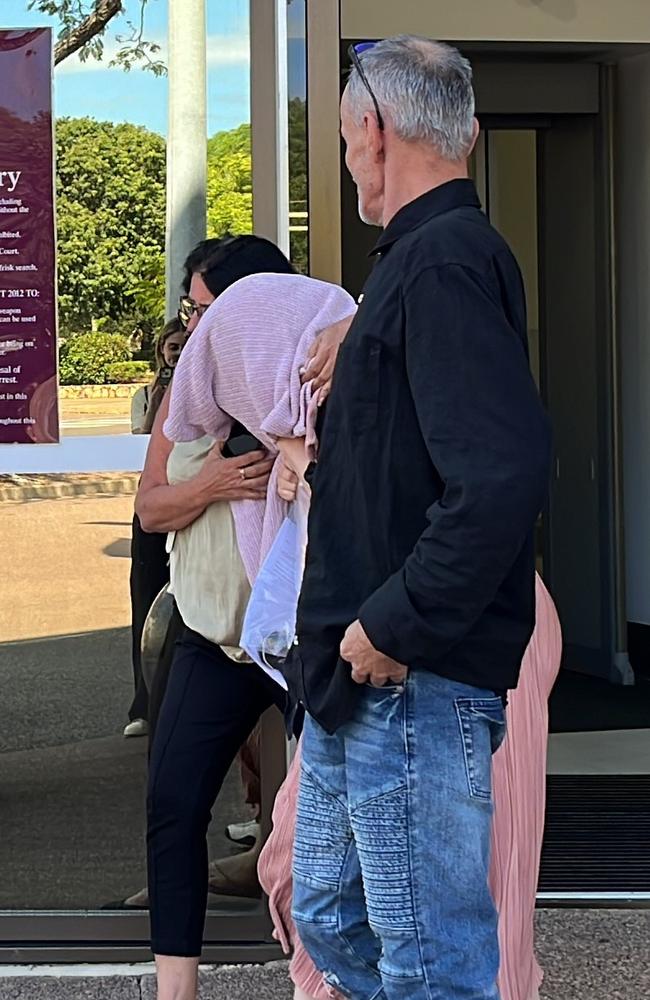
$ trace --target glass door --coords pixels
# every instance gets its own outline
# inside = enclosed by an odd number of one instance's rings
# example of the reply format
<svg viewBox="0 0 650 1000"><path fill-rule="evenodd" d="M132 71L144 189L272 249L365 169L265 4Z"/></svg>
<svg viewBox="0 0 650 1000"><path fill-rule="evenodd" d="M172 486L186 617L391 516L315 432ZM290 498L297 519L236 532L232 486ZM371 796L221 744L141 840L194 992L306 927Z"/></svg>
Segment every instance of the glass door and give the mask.
<svg viewBox="0 0 650 1000"><path fill-rule="evenodd" d="M72 392L61 391L62 444L3 448L1 487L3 573L0 582L0 686L3 692L0 731L0 798L2 817L0 844L0 956L30 960L104 956L107 947L114 957L146 959L148 936L147 899L138 894L146 887L145 810L148 738L123 736L134 694L129 586L133 503L148 438L130 435L130 387L113 396L78 387ZM206 955L232 960L245 953L277 958L264 900L209 894ZM241 850L226 836L227 825L252 819L239 762L235 762L215 807L209 837L211 861ZM268 831L271 805L285 766L285 742L280 719L269 716L263 723L261 739L263 832Z"/></svg>
<svg viewBox="0 0 650 1000"><path fill-rule="evenodd" d="M612 345L608 316L608 278L601 203L604 172L598 162L598 121L593 117L566 117L535 128L486 128L473 158L472 169L490 219L508 240L522 268L528 304L531 365L555 427L555 458L549 507L540 523L538 566L558 606L564 633L564 664L551 698L547 822L541 878L542 899L591 898L589 894L647 894L650 889L636 827L647 822L647 790L650 767L650 685L630 670L619 623L615 563L623 554L616 549L616 522L612 496L616 461L609 436L614 422L611 375Z"/></svg>

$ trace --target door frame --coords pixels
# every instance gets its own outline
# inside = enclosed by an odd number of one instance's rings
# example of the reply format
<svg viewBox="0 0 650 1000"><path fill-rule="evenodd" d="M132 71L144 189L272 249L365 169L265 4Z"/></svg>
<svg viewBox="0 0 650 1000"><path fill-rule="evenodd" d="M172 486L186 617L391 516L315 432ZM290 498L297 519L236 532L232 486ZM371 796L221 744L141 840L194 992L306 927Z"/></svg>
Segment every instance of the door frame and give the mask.
<svg viewBox="0 0 650 1000"><path fill-rule="evenodd" d="M577 61L558 62L550 86L549 63L544 60L544 45L539 45L539 58L513 64L525 94L500 84L493 59L482 59L479 50L473 53L478 86L478 118L488 128L550 128L555 120L587 115L594 116L597 137L595 214L598 303L598 415L599 453L601 458L599 535L602 575L605 582L601 589L602 642L609 648L609 680L619 683L633 683L634 678L627 651L627 621L625 595L625 561L623 508L620 385L620 347L616 320L613 182L614 160L613 133L613 98L616 67ZM341 71L348 40L340 40L338 16L332 4L327 15L314 4L309 4L308 54L309 60L308 114L310 170L309 174L311 274L340 284L345 277L350 285L343 235L342 205L350 200L338 127L338 102L342 78ZM545 286L540 272L540 332L543 339ZM581 82L578 90L556 86L560 77ZM552 588L552 557L546 542L545 560ZM333 91L332 78L339 80L338 92ZM544 349L542 345L542 375L544 379ZM331 211L337 199L340 211Z"/></svg>

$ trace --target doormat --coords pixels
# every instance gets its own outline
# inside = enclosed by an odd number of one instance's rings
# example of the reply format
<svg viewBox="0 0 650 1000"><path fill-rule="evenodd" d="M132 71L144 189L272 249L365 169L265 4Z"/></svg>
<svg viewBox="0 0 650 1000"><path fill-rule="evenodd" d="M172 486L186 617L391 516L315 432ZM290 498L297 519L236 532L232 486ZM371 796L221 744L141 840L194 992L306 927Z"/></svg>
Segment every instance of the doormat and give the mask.
<svg viewBox="0 0 650 1000"><path fill-rule="evenodd" d="M549 775L547 781L546 827L541 862L539 890L545 892L650 892L650 775Z"/></svg>

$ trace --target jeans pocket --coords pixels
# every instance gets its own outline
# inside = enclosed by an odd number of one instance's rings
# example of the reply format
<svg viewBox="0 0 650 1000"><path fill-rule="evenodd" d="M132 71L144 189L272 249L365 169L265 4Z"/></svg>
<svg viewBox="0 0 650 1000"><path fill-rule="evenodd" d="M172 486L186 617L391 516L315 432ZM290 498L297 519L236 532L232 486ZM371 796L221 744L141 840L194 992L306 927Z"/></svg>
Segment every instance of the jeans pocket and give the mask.
<svg viewBox="0 0 650 1000"><path fill-rule="evenodd" d="M406 683L405 681L399 683L391 682L380 686L374 685L369 681L365 681L363 685L364 690L372 693L376 693L379 697L394 696L400 696L404 694Z"/></svg>
<svg viewBox="0 0 650 1000"><path fill-rule="evenodd" d="M501 745L506 733L505 712L501 698L496 696L492 698L456 698L455 705L459 726L470 797L490 801L492 793L492 755Z"/></svg>

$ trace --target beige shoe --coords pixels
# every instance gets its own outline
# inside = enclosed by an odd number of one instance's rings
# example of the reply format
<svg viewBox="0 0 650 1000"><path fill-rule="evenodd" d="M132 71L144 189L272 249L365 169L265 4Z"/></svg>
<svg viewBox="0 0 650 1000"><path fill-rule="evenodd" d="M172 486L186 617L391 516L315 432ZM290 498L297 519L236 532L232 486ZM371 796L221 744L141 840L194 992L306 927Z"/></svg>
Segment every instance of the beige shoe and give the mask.
<svg viewBox="0 0 650 1000"><path fill-rule="evenodd" d="M147 909L149 906L149 897L148 888L146 887L133 895L125 899L123 906L128 907Z"/></svg>
<svg viewBox="0 0 650 1000"><path fill-rule="evenodd" d="M209 866L208 887L210 893L229 896L238 896L246 898L260 898L262 893L257 874L257 864L261 846L257 846L242 854L227 857L211 862Z"/></svg>
<svg viewBox="0 0 650 1000"><path fill-rule="evenodd" d="M143 737L148 735L149 731L148 721L141 719L135 719L127 724L123 732L123 736L126 738Z"/></svg>

